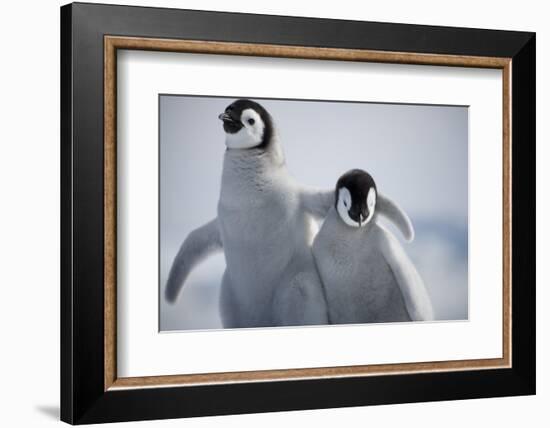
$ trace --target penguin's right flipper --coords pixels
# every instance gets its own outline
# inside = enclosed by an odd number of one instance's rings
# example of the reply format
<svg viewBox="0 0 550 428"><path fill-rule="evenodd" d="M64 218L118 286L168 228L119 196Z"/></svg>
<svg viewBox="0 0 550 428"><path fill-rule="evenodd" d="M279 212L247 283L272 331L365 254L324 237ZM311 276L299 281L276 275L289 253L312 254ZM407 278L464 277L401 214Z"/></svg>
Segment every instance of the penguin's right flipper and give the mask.
<svg viewBox="0 0 550 428"><path fill-rule="evenodd" d="M305 211L309 213L319 220L323 220L326 216L331 206L334 206L335 197L335 193L334 189L320 189L304 187L300 189L301 201Z"/></svg>
<svg viewBox="0 0 550 428"><path fill-rule="evenodd" d="M214 219L189 234L181 246L173 262L169 275L165 290L165 297L170 303L175 301L188 276L195 266L212 254L223 249L217 219Z"/></svg>
<svg viewBox="0 0 550 428"><path fill-rule="evenodd" d="M376 199L376 211L389 220L396 226L403 235L407 242L411 242L414 238L414 229L410 219L403 209L390 199L379 193Z"/></svg>

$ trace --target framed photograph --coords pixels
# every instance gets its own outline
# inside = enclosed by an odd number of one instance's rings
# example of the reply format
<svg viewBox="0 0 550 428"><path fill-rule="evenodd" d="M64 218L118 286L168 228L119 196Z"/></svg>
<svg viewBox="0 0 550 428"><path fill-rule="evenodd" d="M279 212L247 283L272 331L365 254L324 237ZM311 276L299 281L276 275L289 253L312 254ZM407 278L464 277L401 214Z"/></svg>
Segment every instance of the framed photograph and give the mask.
<svg viewBox="0 0 550 428"><path fill-rule="evenodd" d="M61 190L62 194L61 371L61 418L75 424L535 394L535 35L531 33L75 3L61 8Z"/></svg>

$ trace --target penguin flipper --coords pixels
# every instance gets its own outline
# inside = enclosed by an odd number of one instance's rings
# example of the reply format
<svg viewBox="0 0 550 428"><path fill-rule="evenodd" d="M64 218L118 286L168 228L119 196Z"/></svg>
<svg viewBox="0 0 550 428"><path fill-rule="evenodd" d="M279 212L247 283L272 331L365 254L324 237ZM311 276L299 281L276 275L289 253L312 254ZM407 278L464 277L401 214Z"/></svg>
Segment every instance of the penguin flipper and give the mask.
<svg viewBox="0 0 550 428"><path fill-rule="evenodd" d="M322 220L325 218L330 208L334 205L335 199L335 193L334 189L302 188L300 193L301 195L302 204L306 212L307 212L317 219Z"/></svg>
<svg viewBox="0 0 550 428"><path fill-rule="evenodd" d="M170 303L175 301L189 274L197 265L209 256L223 248L217 220L215 219L192 231L183 242L172 264L166 286L165 291L165 297Z"/></svg>
<svg viewBox="0 0 550 428"><path fill-rule="evenodd" d="M379 239L382 252L385 260L388 264L401 291L407 311L412 321L426 321L433 320L434 316L431 301L423 281L415 267L397 240L391 233L384 229L380 228L381 233Z"/></svg>
<svg viewBox="0 0 550 428"><path fill-rule="evenodd" d="M392 200L384 195L379 193L376 200L376 211L394 224L403 235L407 242L411 242L414 238L414 229L410 219L403 209Z"/></svg>

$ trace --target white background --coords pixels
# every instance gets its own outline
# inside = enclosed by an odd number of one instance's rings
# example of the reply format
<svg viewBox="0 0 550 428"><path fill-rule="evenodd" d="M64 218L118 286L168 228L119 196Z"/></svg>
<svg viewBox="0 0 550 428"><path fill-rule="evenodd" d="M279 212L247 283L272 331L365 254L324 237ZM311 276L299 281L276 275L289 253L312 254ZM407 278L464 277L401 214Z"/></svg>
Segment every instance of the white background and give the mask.
<svg viewBox="0 0 550 428"><path fill-rule="evenodd" d="M0 14L3 50L0 84L0 103L2 107L0 171L3 198L0 224L1 252L1 297L2 349L0 367L2 378L1 417L3 426L39 427L57 424L59 399L59 146L59 6L62 2L52 1L9 2L4 5ZM550 159L548 125L542 120L550 115L546 100L549 95L548 78L537 81L538 197L537 212L538 280L537 329L538 351L538 396L346 409L337 409L140 423L144 426L216 427L297 426L354 426L407 424L412 427L457 427L485 425L504 427L548 425L547 407L550 402L548 355L550 317L544 303L550 295L544 286L550 279L547 260L550 255L543 242L550 238L548 224L541 220L550 217L550 205L543 195L548 193L542 184L550 181L550 171L543 169ZM242 1L156 1L126 2L132 4L159 5L190 8L382 21L537 31L537 76L550 75L547 53L550 49L548 15L541 1L465 1L450 5L435 1L415 1L359 2L352 0L310 3L281 0L274 2Z"/></svg>
<svg viewBox="0 0 550 428"><path fill-rule="evenodd" d="M498 358L502 356L502 264L500 259L487 263L481 262L486 254L500 254L502 246L502 224L493 220L502 214L502 72L498 70L387 64L350 63L287 59L233 57L174 53L125 51L119 54L117 76L120 84L117 96L119 193L118 216L118 353L118 376L127 377L236 371L433 361L460 359ZM469 178L471 182L469 197L469 254L470 312L469 321L317 327L278 329L247 329L158 334L158 206L158 93L227 95L247 92L261 97L338 99L361 101L469 105ZM224 70L224 82L218 80L220 67ZM339 82L337 85L322 85L327 81Z"/></svg>

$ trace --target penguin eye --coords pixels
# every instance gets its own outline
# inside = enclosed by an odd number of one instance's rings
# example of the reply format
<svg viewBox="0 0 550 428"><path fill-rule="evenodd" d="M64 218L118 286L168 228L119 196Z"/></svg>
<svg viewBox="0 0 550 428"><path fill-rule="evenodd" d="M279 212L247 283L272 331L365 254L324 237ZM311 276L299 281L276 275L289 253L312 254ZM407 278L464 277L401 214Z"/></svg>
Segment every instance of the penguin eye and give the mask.
<svg viewBox="0 0 550 428"><path fill-rule="evenodd" d="M249 120L248 118L248 122L251 126L252 125L255 123L255 120L251 118Z"/></svg>

